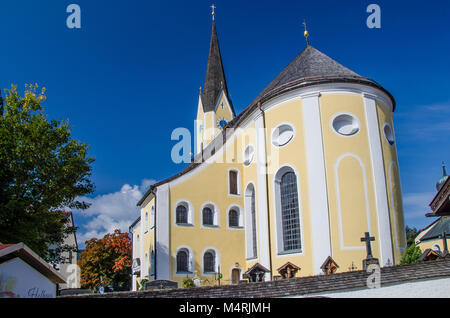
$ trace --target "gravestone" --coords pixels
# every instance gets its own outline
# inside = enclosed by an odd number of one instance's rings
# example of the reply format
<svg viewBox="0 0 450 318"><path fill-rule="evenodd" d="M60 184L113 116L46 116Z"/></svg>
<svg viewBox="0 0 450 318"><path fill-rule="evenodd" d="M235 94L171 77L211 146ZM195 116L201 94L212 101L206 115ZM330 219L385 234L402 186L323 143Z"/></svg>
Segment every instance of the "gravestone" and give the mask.
<svg viewBox="0 0 450 318"><path fill-rule="evenodd" d="M145 290L164 289L171 289L178 288L178 283L174 281L166 280L153 280L155 281L150 281L145 283Z"/></svg>

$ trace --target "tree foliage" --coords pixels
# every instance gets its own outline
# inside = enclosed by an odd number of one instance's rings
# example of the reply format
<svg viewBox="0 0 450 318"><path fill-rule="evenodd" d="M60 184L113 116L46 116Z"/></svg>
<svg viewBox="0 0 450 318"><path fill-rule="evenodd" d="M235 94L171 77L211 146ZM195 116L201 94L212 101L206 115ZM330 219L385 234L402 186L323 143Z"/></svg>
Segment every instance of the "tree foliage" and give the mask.
<svg viewBox="0 0 450 318"><path fill-rule="evenodd" d="M413 244L415 244L415 239L419 232L416 227L411 228L408 226L406 226L406 232L407 242L407 246L409 246Z"/></svg>
<svg viewBox="0 0 450 318"><path fill-rule="evenodd" d="M422 252L419 246L416 246L414 243L412 244L406 248L405 252L400 262L402 264L417 264L419 261L419 259L422 254Z"/></svg>
<svg viewBox="0 0 450 318"><path fill-rule="evenodd" d="M45 89L38 93L38 84L26 86L24 96L20 95L15 85L5 91L5 97L0 104L0 242L5 243L14 243L23 242L47 261L52 261L52 255L49 251L49 246L61 246L65 236L75 230L62 222L64 209L84 209L88 207L86 203L78 201L76 198L93 192L94 185L90 182L92 158L88 157L88 145L73 139L68 121L48 120L41 105L45 100Z"/></svg>
<svg viewBox="0 0 450 318"><path fill-rule="evenodd" d="M128 233L121 233L121 231L116 229L114 233L105 235L102 239L98 239L94 238L86 242L86 249L81 253L79 263L81 274L81 284L83 288L88 288L97 291L99 286L111 286L116 289L118 285L122 287L126 286L129 287L131 271L132 255L132 245Z"/></svg>

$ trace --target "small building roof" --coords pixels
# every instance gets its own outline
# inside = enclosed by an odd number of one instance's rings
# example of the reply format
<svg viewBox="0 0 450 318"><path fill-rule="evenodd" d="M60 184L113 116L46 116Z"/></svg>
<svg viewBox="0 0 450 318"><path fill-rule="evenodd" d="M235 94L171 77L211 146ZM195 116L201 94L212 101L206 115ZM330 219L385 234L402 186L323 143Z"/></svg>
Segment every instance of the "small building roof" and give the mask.
<svg viewBox="0 0 450 318"><path fill-rule="evenodd" d="M17 244L4 244L0 245L0 264L7 261L17 257L21 259L39 272L46 277L55 284L59 284L66 283L65 279L49 264L42 259L34 252L23 243L19 243Z"/></svg>
<svg viewBox="0 0 450 318"><path fill-rule="evenodd" d="M424 236L420 238L420 241L430 240L440 238L440 237L444 231L445 232L449 235L450 238L450 217L448 216L446 217L442 217L433 224L432 226Z"/></svg>

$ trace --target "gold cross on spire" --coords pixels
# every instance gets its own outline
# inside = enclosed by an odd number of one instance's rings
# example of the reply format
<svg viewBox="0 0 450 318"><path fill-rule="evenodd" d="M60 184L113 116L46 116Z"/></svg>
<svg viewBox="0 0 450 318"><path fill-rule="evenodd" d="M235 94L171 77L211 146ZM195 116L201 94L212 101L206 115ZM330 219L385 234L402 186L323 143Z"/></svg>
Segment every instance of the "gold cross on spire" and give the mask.
<svg viewBox="0 0 450 318"><path fill-rule="evenodd" d="M306 39L307 46L309 46L309 40L308 42L309 33L307 29L307 25L305 20L304 19L303 24L305 29L304 34L304 35Z"/></svg>
<svg viewBox="0 0 450 318"><path fill-rule="evenodd" d="M212 18L214 21L215 13L215 9L216 7L213 3L211 7L212 9Z"/></svg>

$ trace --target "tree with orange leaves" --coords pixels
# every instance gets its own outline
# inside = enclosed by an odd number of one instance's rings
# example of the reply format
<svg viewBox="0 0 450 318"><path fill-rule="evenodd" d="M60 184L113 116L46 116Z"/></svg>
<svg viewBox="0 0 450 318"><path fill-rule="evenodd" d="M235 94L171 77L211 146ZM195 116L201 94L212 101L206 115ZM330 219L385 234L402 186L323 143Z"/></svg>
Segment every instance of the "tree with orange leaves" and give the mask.
<svg viewBox="0 0 450 318"><path fill-rule="evenodd" d="M121 290L129 288L130 284L132 249L131 241L127 233L123 233L117 229L111 234L107 234L101 239L94 238L86 242L86 249L81 253L79 263L81 274L81 284L83 288L88 288L96 291L101 286L111 286L114 290L121 289Z"/></svg>

